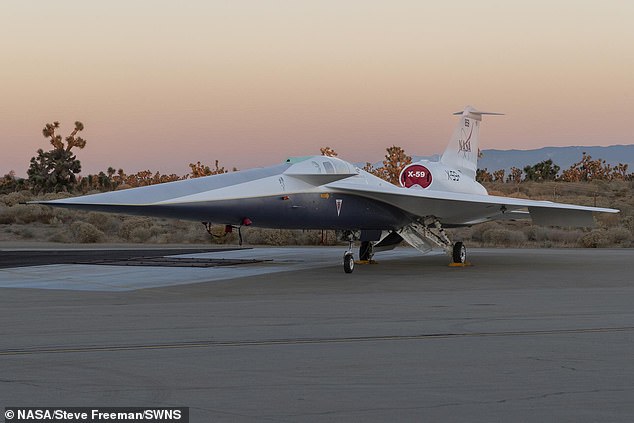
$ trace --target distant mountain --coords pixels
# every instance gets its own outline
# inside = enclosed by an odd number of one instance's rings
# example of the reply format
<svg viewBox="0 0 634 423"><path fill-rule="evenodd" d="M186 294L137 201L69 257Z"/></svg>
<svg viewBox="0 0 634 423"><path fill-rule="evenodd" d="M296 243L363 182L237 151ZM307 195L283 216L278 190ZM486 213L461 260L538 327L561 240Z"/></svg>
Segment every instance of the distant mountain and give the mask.
<svg viewBox="0 0 634 423"><path fill-rule="evenodd" d="M615 165L619 163L628 164L628 169L630 172L634 171L634 144L632 145L616 145L604 147L600 146L547 147L533 150L482 150L483 156L479 159L478 166L481 169L487 168L491 172L500 169L504 169L508 172L511 167L516 167L522 169L528 165L533 165L542 161L550 159L563 170L570 168L571 165L581 160L583 152L589 155L594 159L600 159L605 160L607 164Z"/></svg>
<svg viewBox="0 0 634 423"><path fill-rule="evenodd" d="M594 159L604 159L608 164L615 165L619 163L628 164L628 172L634 172L634 144L630 145L594 146L547 147L531 150L501 150L491 149L482 151L482 156L478 162L478 169L486 169L490 172L501 169L505 169L507 175L512 167L523 169L527 164L531 166L542 161L550 159L563 170L568 169L572 165L581 160L583 151ZM432 156L412 156L413 162L423 159L438 161L441 155ZM376 165L381 166L380 162Z"/></svg>

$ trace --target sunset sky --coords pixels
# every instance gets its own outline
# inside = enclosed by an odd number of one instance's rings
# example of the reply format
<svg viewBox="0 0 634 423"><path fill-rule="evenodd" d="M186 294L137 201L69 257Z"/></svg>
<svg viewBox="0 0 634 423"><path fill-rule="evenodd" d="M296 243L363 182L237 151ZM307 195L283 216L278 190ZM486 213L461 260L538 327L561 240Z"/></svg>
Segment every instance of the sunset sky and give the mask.
<svg viewBox="0 0 634 423"><path fill-rule="evenodd" d="M502 117L486 117L481 133L481 148L528 149L546 146L634 144L634 1L416 1L398 0L240 1L58 1L4 0L0 4L0 143L0 175L13 170L23 177L37 148L51 148L40 132L46 122L61 121L64 136L78 119L84 123L87 148L77 153L86 175L113 166L130 172L146 169L185 175L189 162L220 160L224 166L242 168L277 164L289 156L319 154L319 146L332 146L346 161L380 161L388 145L401 145L409 154L424 155L442 152L456 122L451 113L471 104L481 110L507 113Z"/></svg>

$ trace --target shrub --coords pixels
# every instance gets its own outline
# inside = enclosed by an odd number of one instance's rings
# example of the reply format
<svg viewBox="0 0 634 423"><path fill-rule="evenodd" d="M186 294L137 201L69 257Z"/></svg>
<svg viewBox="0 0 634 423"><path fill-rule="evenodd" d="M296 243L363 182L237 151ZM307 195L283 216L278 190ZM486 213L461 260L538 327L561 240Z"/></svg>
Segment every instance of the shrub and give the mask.
<svg viewBox="0 0 634 423"><path fill-rule="evenodd" d="M128 239L134 242L138 242L142 243L147 241L152 235L150 228L142 226L134 228L130 231Z"/></svg>
<svg viewBox="0 0 634 423"><path fill-rule="evenodd" d="M484 242L484 233L494 228L498 228L500 226L494 222L488 222L478 225L474 226L471 231L471 238L478 242Z"/></svg>
<svg viewBox="0 0 634 423"><path fill-rule="evenodd" d="M522 192L513 192L508 194L508 197L514 198L527 199L529 198L529 196Z"/></svg>
<svg viewBox="0 0 634 423"><path fill-rule="evenodd" d="M601 227L611 228L619 225L620 218L619 214L599 213L595 214L595 218L598 222Z"/></svg>
<svg viewBox="0 0 634 423"><path fill-rule="evenodd" d="M586 248L595 248L607 246L609 242L606 231L597 229L595 229L585 235L581 239L581 244Z"/></svg>
<svg viewBox="0 0 634 423"><path fill-rule="evenodd" d="M246 243L257 245L274 245L278 246L289 245L321 245L322 234L320 230L294 230L276 229L254 228L249 228L245 231L243 228L243 236ZM337 240L334 231L327 231L324 237L328 245L337 245Z"/></svg>
<svg viewBox="0 0 634 423"><path fill-rule="evenodd" d="M17 192L13 192L3 196L3 200L4 204L10 207L13 206L32 200L33 197L30 192L26 191L21 191Z"/></svg>
<svg viewBox="0 0 634 423"><path fill-rule="evenodd" d="M610 243L618 244L622 244L626 242L631 240L632 236L631 232L627 229L619 226L620 227L612 227L607 230L607 237Z"/></svg>
<svg viewBox="0 0 634 423"><path fill-rule="evenodd" d="M532 225L524 230L525 235L529 241L540 241L549 240L550 232L548 228L540 226Z"/></svg>
<svg viewBox="0 0 634 423"><path fill-rule="evenodd" d="M128 218L123 221L120 226L118 232L118 236L126 240L132 240L132 232L136 229L140 228L144 228L148 229L152 226L152 222L150 218L136 217Z"/></svg>
<svg viewBox="0 0 634 423"><path fill-rule="evenodd" d="M513 245L519 245L523 244L526 240L526 236L523 232L519 231L515 231L502 228L493 228L495 229L490 229L484 232L482 236L483 237L483 241L494 245L502 245L506 246Z"/></svg>
<svg viewBox="0 0 634 423"><path fill-rule="evenodd" d="M185 232L185 242L190 243L204 243L209 242L209 235L202 226L202 225L191 222L188 231ZM237 241L237 233L235 238Z"/></svg>
<svg viewBox="0 0 634 423"><path fill-rule="evenodd" d="M23 227L18 233L19 236L24 239L30 239L35 237L35 233L33 231L30 227Z"/></svg>
<svg viewBox="0 0 634 423"><path fill-rule="evenodd" d="M548 228L548 240L561 245L570 245L574 246L578 245L579 241L583 234L582 230L576 229L568 229L552 228Z"/></svg>
<svg viewBox="0 0 634 423"><path fill-rule="evenodd" d="M121 220L117 217L110 214L95 212L89 212L83 220L93 225L106 234L116 235L120 228L121 224Z"/></svg>
<svg viewBox="0 0 634 423"><path fill-rule="evenodd" d="M0 224L10 224L15 223L15 215L9 207L7 207L0 205Z"/></svg>
<svg viewBox="0 0 634 423"><path fill-rule="evenodd" d="M48 238L48 241L52 242L67 243L73 242L72 241L66 231L58 231L54 233Z"/></svg>
<svg viewBox="0 0 634 423"><path fill-rule="evenodd" d="M5 220L12 220L11 223L24 224L28 224L36 222L48 223L52 217L51 210L46 207L37 205L25 205L19 204L8 208L4 213L6 215L11 217L5 217Z"/></svg>
<svg viewBox="0 0 634 423"><path fill-rule="evenodd" d="M105 237L104 233L97 228L93 225L86 222L78 221L73 223L70 227L70 231L74 241L82 243L95 243L103 241Z"/></svg>
<svg viewBox="0 0 634 423"><path fill-rule="evenodd" d="M623 219L623 223L628 230L633 233L634 233L634 216L629 215L631 216L627 216Z"/></svg>
<svg viewBox="0 0 634 423"><path fill-rule="evenodd" d="M250 228L246 231L243 231L244 240L250 244L259 245L273 245L277 246L288 245L292 245L295 243L290 230L289 230L254 228Z"/></svg>

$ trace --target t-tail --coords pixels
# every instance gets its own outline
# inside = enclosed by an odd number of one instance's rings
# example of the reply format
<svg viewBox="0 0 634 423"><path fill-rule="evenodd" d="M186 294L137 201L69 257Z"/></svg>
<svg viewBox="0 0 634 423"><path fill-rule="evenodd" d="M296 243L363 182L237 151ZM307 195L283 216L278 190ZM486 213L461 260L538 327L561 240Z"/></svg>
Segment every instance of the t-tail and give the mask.
<svg viewBox="0 0 634 423"><path fill-rule="evenodd" d="M477 164L479 149L479 134L480 124L483 115L501 115L503 113L481 112L470 106L466 106L464 111L453 113L461 116L460 120L445 151L441 157L440 162L449 167L457 170L466 176L475 180L477 168Z"/></svg>

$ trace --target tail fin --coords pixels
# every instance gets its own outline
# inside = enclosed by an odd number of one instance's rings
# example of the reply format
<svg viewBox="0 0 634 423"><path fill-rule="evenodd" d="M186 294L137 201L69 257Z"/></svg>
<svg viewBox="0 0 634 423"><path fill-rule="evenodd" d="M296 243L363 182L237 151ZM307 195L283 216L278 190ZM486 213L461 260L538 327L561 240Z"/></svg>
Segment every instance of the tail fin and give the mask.
<svg viewBox="0 0 634 423"><path fill-rule="evenodd" d="M466 106L464 111L454 113L454 115L462 115L458 125L454 131L450 141L439 162L456 169L465 175L475 180L476 175L479 146L479 129L482 115L502 115L501 113L481 112L470 106Z"/></svg>

